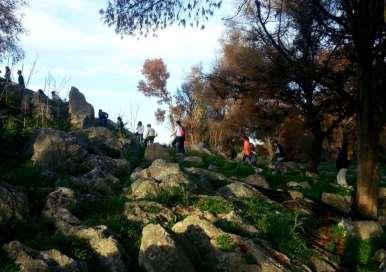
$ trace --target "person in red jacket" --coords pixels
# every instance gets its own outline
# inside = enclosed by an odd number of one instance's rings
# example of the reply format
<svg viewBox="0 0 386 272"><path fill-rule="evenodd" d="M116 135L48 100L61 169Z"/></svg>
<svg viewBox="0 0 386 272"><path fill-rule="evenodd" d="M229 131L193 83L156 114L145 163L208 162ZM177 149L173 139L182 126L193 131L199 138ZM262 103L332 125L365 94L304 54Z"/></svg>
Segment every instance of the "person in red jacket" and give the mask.
<svg viewBox="0 0 386 272"><path fill-rule="evenodd" d="M250 162L251 156L251 151L252 153L251 146L249 140L250 139L246 136L243 136L243 161L245 161Z"/></svg>

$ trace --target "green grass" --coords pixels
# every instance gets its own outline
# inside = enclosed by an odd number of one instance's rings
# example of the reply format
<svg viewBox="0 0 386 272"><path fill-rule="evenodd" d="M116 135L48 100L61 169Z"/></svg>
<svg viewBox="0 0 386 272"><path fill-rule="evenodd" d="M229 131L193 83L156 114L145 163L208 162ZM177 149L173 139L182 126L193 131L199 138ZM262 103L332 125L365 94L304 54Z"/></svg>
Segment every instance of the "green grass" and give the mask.
<svg viewBox="0 0 386 272"><path fill-rule="evenodd" d="M237 206L241 211L241 215L244 221L255 226L259 232L259 236L264 239L270 241L275 248L283 252L292 259L299 260L306 262L311 255L311 251L302 235L304 234L306 229L313 224L311 218L301 214L290 211L275 204L266 202L265 200L257 198L253 198L249 199L244 199L238 202Z"/></svg>
<svg viewBox="0 0 386 272"><path fill-rule="evenodd" d="M378 249L383 248L386 242L386 235L384 235L366 240L362 240L356 236L348 236L345 247L345 252L343 258L343 263L348 267L353 270L357 268L359 269L356 271L377 271L372 269L376 266L376 264L373 259L374 254Z"/></svg>
<svg viewBox="0 0 386 272"><path fill-rule="evenodd" d="M223 213L227 213L232 212L234 208L231 202L228 201L219 197L205 197L200 199L193 205L198 208L202 211L207 211L216 214Z"/></svg>
<svg viewBox="0 0 386 272"><path fill-rule="evenodd" d="M253 235L242 228L240 224L231 221L225 220L219 220L214 223L214 225L217 227L228 233L230 233L245 237L252 238L253 238Z"/></svg>
<svg viewBox="0 0 386 272"><path fill-rule="evenodd" d="M216 239L216 243L220 250L227 252L231 252L235 250L236 246L232 238L229 234L225 234L218 236Z"/></svg>
<svg viewBox="0 0 386 272"><path fill-rule="evenodd" d="M155 196L151 198L151 200L167 206L174 206L180 204L182 204L186 206L189 205L190 200L189 193L186 188L180 187L174 187L163 190L158 194Z"/></svg>

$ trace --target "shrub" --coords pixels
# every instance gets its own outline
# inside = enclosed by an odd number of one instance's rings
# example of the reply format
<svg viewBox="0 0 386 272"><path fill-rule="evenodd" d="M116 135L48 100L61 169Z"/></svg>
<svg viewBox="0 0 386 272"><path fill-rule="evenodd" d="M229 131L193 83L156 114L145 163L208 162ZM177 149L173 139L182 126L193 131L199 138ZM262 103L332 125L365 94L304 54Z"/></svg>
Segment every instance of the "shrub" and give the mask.
<svg viewBox="0 0 386 272"><path fill-rule="evenodd" d="M231 236L227 234L225 234L218 236L216 239L216 243L220 250L227 252L230 252L235 250L236 246Z"/></svg>
<svg viewBox="0 0 386 272"><path fill-rule="evenodd" d="M207 211L211 212L215 214L222 213L228 213L232 211L233 207L232 203L224 199L217 197L206 197L198 200L194 205L202 211Z"/></svg>

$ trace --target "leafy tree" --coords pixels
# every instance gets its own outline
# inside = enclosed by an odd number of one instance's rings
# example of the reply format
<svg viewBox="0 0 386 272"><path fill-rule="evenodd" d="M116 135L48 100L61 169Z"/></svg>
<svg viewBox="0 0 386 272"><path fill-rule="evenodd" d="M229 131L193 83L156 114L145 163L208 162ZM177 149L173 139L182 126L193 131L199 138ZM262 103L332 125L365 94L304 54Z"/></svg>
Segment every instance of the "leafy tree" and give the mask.
<svg viewBox="0 0 386 272"><path fill-rule="evenodd" d="M112 0L107 2L107 7L100 12L104 22L110 26L114 26L116 32L122 35L147 35L158 30L163 29L175 23L181 26L189 25L204 28L202 22L207 20L213 15L215 10L221 7L222 0L207 0L203 1L191 0L170 0L166 1L154 0L124 0Z"/></svg>
<svg viewBox="0 0 386 272"><path fill-rule="evenodd" d="M21 16L18 12L20 8L26 4L24 0L7 0L3 1L0 1L0 62L7 58L10 58L14 61L20 60L23 56L23 51L18 45L20 34L24 33L24 29L22 25Z"/></svg>
<svg viewBox="0 0 386 272"><path fill-rule="evenodd" d="M378 140L381 129L385 122L385 108L386 104L385 85L385 62L386 34L384 16L384 0L313 0L312 3L322 15L320 19L328 34L325 38L334 43L337 36L344 42L350 44L350 58L355 66L356 83L358 99L357 112L358 136L358 169L356 202L358 211L365 217L377 217L377 209L378 184L379 180L377 168L378 161Z"/></svg>

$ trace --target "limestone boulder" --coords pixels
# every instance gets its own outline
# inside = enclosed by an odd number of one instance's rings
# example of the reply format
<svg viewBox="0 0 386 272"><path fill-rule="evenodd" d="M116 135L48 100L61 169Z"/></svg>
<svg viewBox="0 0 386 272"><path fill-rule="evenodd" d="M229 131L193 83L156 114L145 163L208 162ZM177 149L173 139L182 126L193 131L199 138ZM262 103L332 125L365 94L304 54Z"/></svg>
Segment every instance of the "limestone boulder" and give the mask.
<svg viewBox="0 0 386 272"><path fill-rule="evenodd" d="M200 271L223 271L227 272L240 271L252 272L253 271L270 271L274 272L285 271L285 268L272 257L270 251L264 246L256 244L252 240L235 235L226 233L215 226L208 220L199 216L193 215L187 217L183 220L175 224L172 229L183 242L186 254L191 258L198 259L202 258L202 262L200 267ZM220 242L225 237L231 247L226 250L223 248Z"/></svg>
<svg viewBox="0 0 386 272"><path fill-rule="evenodd" d="M212 171L205 169L193 167L189 167L184 169L187 173L198 178L199 185L203 188L207 190L213 190L223 186L228 183L228 180L226 176L220 173L213 171Z"/></svg>
<svg viewBox="0 0 386 272"><path fill-rule="evenodd" d="M61 171L71 175L80 171L80 166L87 156L87 151L78 143L76 138L64 132L52 129L40 129L37 134L37 135L32 144L32 152L33 154L31 160L43 170L49 170L55 172Z"/></svg>
<svg viewBox="0 0 386 272"><path fill-rule="evenodd" d="M69 111L70 121L71 125L75 128L80 129L92 126L94 124L95 114L93 106L87 102L85 97L76 87L71 87L69 95Z"/></svg>
<svg viewBox="0 0 386 272"><path fill-rule="evenodd" d="M3 249L11 259L14 259L16 264L18 264L21 272L49 272L53 271L60 272L81 272L87 271L87 264L82 262L76 261L69 257L63 254L59 251L55 249L44 251L40 251L29 248L22 244L18 241L13 241L4 245Z"/></svg>
<svg viewBox="0 0 386 272"><path fill-rule="evenodd" d="M0 183L0 225L5 225L11 223L11 222L24 221L27 217L29 213L29 204L27 196L23 193L18 191L15 187L10 185L6 183Z"/></svg>
<svg viewBox="0 0 386 272"><path fill-rule="evenodd" d="M152 222L157 222L162 225L171 222L175 221L177 218L173 211L166 207L156 202L148 201L136 201L134 202L130 202L126 203L124 211L124 216L128 219L134 221L141 222L145 224Z"/></svg>
<svg viewBox="0 0 386 272"><path fill-rule="evenodd" d="M82 164L82 168L85 169L92 169L95 171L101 171L105 173L109 173L114 176L120 176L127 175L130 171L130 164L127 160L123 159L114 159L110 157L106 156L100 155L89 154L85 159L83 163Z"/></svg>
<svg viewBox="0 0 386 272"><path fill-rule="evenodd" d="M258 174L253 174L255 175L251 175L246 178L245 178L244 182L248 184L255 187L267 189L270 189L270 185L269 184L264 177Z"/></svg>
<svg viewBox="0 0 386 272"><path fill-rule="evenodd" d="M381 236L383 234L383 230L381 225L376 221L355 221L351 223L354 225L353 226L353 230L355 234L359 236L362 240L366 240L372 238Z"/></svg>
<svg viewBox="0 0 386 272"><path fill-rule="evenodd" d="M156 197L161 191L157 182L153 179L148 178L146 179L139 179L132 183L131 188L131 194L134 199L147 199Z"/></svg>
<svg viewBox="0 0 386 272"><path fill-rule="evenodd" d="M249 198L253 197L262 196L262 194L256 189L247 184L240 182L234 182L218 189L217 192L219 194L225 198L229 199L230 198Z"/></svg>
<svg viewBox="0 0 386 272"><path fill-rule="evenodd" d="M352 197L350 196L344 196L336 194L330 193L326 193L324 192L321 199L323 203L324 203L331 206L340 211L347 214L351 212L352 201Z"/></svg>
<svg viewBox="0 0 386 272"><path fill-rule="evenodd" d="M139 265L144 268L148 272L179 272L181 271L192 272L196 271L190 261L186 256L182 249L178 247L170 234L163 228L159 225L149 224L143 228L139 257Z"/></svg>
<svg viewBox="0 0 386 272"><path fill-rule="evenodd" d="M69 206L74 200L74 196L73 191L67 188L60 188L50 194L47 198L46 204L43 210L43 215L47 218L53 220L55 226L63 235L80 239L86 241L91 250L93 250L101 267L109 271L116 272L123 272L127 271L128 264L127 255L119 243L113 236L106 226L87 227L82 225L79 219L72 214L69 210Z"/></svg>

